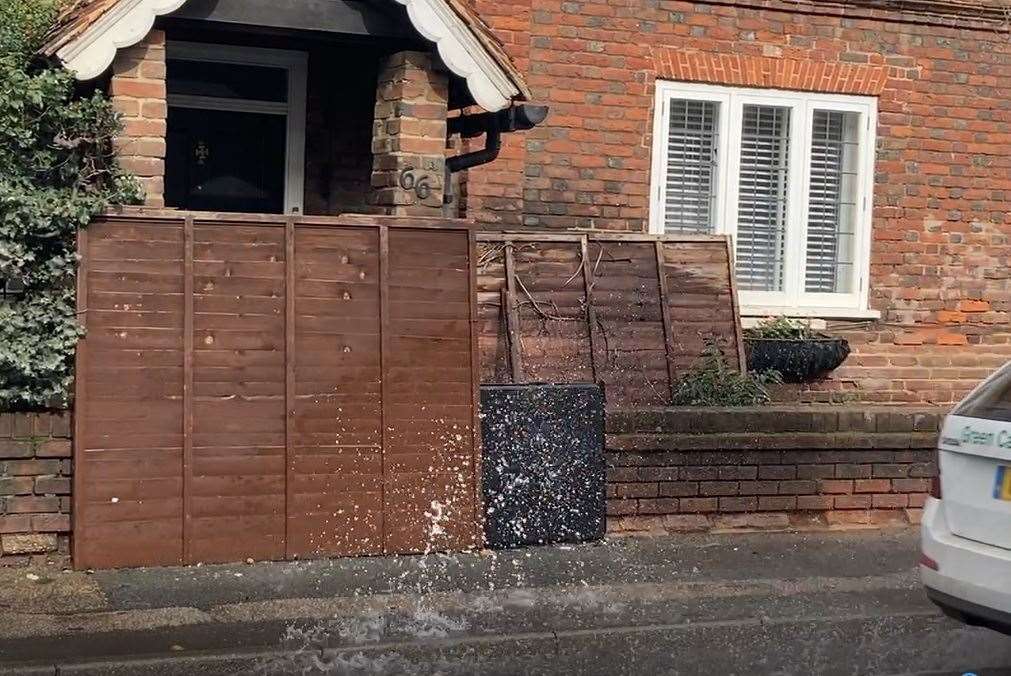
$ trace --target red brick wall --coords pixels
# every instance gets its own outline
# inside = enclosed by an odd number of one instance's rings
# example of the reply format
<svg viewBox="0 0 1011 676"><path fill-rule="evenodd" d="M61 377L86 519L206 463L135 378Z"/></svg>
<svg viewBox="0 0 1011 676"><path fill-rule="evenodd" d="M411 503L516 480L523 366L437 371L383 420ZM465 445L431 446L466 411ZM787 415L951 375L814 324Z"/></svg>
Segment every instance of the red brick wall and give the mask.
<svg viewBox="0 0 1011 676"><path fill-rule="evenodd" d="M948 403L955 400L993 368L1011 357L1011 273L1007 265L1011 227L1011 41L1007 23L879 11L836 3L738 0L658 3L647 0L514 0L504 3L474 2L523 67L536 98L552 106L547 123L513 141L505 160L469 173L467 196L468 215L488 224L643 230L647 222L653 86L657 78L879 94L879 120L871 274L871 305L882 312L881 322L833 326L851 339L855 355L830 379L802 395L813 400L844 396L868 401Z"/></svg>
<svg viewBox="0 0 1011 676"><path fill-rule="evenodd" d="M527 134L504 134L502 140L502 147L497 160L481 169L464 172L460 184L460 215L481 220L485 224L501 228L514 228L524 225L524 183L522 178L527 167ZM521 72L529 73L531 64L529 59L531 36L531 0L473 0L473 4L481 17L495 27L496 35L503 43ZM465 142L462 153L482 149L485 143L482 138Z"/></svg>
<svg viewBox="0 0 1011 676"><path fill-rule="evenodd" d="M113 62L109 93L113 105L123 118L123 129L115 144L122 166L139 178L145 193L145 205L156 207L164 206L164 185L167 127L165 31L153 30L139 44L119 51Z"/></svg>
<svg viewBox="0 0 1011 676"><path fill-rule="evenodd" d="M379 54L360 47L351 49L334 46L310 51L307 90L305 212L310 215L331 215L345 213L369 213L377 210L368 204L373 158L371 149L374 108L379 61ZM342 72L339 80L334 77L335 72Z"/></svg>
<svg viewBox="0 0 1011 676"><path fill-rule="evenodd" d="M447 128L448 76L434 65L433 56L423 52L405 51L390 55L381 61L376 94L372 141L373 161L369 202L388 215L412 215L441 216L443 209ZM411 172L419 185L424 180L428 185L428 191L404 189L402 181L405 172Z"/></svg>
<svg viewBox="0 0 1011 676"><path fill-rule="evenodd" d="M611 413L608 418L607 455L608 528L613 532L698 530L723 527L772 527L901 523L918 523L937 468L935 445L942 412L935 409L850 409L839 407L714 410Z"/></svg>
<svg viewBox="0 0 1011 676"><path fill-rule="evenodd" d="M27 564L34 558L57 557L65 560L69 552L68 541L71 523L71 450L69 414L0 414L0 566Z"/></svg>

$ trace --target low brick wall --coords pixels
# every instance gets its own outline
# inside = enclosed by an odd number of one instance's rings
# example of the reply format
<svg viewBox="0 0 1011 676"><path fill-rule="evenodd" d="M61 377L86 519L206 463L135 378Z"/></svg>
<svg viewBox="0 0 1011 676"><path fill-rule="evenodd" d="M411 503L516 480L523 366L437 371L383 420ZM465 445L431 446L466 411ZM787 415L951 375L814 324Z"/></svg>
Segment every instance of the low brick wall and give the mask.
<svg viewBox="0 0 1011 676"><path fill-rule="evenodd" d="M611 532L710 530L716 528L785 528L789 526L918 523L936 466L935 441L945 410L937 408L774 407L749 409L669 409L611 413L607 420L608 528Z"/></svg>
<svg viewBox="0 0 1011 676"><path fill-rule="evenodd" d="M68 561L71 522L71 488L72 462L70 414L0 414L0 566L20 565L47 560Z"/></svg>
<svg viewBox="0 0 1011 676"><path fill-rule="evenodd" d="M608 529L612 532L678 532L727 528L784 528L792 526L917 523L936 470L935 439L945 411L939 408L870 408L776 406L752 409L660 409L610 413L607 422L607 489ZM0 566L68 559L71 522L71 430L69 414L0 414Z"/></svg>

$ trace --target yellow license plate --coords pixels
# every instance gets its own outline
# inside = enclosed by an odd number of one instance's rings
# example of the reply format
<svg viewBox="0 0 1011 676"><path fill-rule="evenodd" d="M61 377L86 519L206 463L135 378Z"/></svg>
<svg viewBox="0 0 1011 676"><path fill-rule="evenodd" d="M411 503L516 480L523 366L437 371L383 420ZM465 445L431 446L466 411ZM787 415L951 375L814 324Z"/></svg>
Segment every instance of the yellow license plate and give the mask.
<svg viewBox="0 0 1011 676"><path fill-rule="evenodd" d="M993 492L994 499L1006 501L1011 501L1011 468L1004 466L999 466L997 469L995 482Z"/></svg>

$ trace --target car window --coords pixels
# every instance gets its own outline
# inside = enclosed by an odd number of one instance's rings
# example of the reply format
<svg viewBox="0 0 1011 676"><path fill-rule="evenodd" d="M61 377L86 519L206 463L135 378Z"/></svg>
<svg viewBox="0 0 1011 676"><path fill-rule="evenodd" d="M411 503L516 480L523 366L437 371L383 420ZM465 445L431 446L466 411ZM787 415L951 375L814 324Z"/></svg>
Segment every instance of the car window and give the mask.
<svg viewBox="0 0 1011 676"><path fill-rule="evenodd" d="M953 411L954 415L983 419L1011 422L1011 363L1004 365L1000 370L962 401Z"/></svg>

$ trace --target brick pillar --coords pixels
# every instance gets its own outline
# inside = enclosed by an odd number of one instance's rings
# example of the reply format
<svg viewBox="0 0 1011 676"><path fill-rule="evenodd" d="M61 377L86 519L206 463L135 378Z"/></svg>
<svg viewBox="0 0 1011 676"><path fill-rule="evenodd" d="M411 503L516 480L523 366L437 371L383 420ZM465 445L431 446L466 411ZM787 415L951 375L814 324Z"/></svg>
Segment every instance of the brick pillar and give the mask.
<svg viewBox="0 0 1011 676"><path fill-rule="evenodd" d="M114 107L123 117L124 128L115 143L122 167L139 177L145 191L145 205L156 207L164 206L164 183L167 123L165 32L153 29L143 41L134 46L120 51L113 62L113 73L110 85L110 95Z"/></svg>
<svg viewBox="0 0 1011 676"><path fill-rule="evenodd" d="M442 214L447 125L448 75L434 70L432 56L418 52L400 52L389 57L381 66L378 81L372 141L373 161L370 202L391 215L421 215L438 216Z"/></svg>

